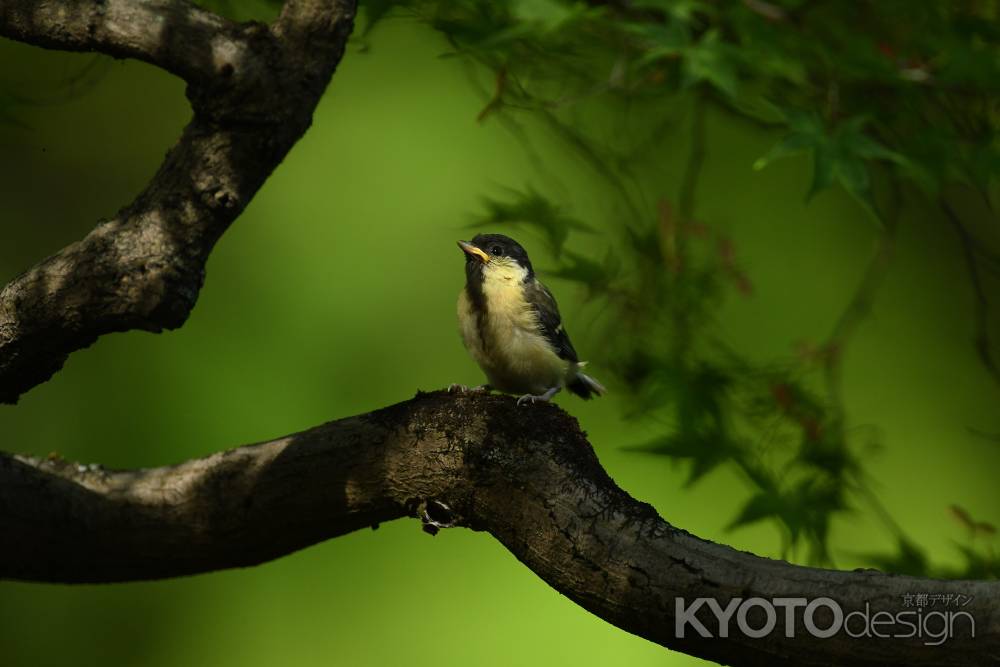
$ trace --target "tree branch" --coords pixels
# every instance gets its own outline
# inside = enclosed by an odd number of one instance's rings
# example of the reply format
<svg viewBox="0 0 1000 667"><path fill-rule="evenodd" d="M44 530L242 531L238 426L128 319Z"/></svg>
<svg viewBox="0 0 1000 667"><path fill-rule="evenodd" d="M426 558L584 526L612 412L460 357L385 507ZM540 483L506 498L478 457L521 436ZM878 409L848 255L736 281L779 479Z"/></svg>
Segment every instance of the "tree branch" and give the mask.
<svg viewBox="0 0 1000 667"><path fill-rule="evenodd" d="M14 0L0 5L0 34L40 45L141 58L186 78L194 116L146 189L112 219L101 223L87 236L15 278L0 293L0 402L14 403L22 393L53 376L71 352L90 345L102 334L133 329L157 332L181 326L193 307L204 279L204 265L215 243L311 123L312 114L341 57L353 22L355 3L344 0L299 0L288 4L310 11L285 11L273 30L257 23L234 24L181 0L124 0L48 2Z"/></svg>
<svg viewBox="0 0 1000 667"><path fill-rule="evenodd" d="M405 516L422 516L429 527L456 525L489 532L541 578L574 601L620 628L689 654L736 665L967 665L995 661L1000 654L1000 583L929 580L864 571L842 572L801 567L754 556L697 538L668 524L647 504L634 500L609 478L574 420L552 404L518 408L510 397L447 394L439 391L368 414L329 423L277 440L235 449L168 468L124 471L9 455L0 456L0 535L8 536L0 556L0 577L40 581L99 582L158 578L257 564L331 537ZM731 598L832 598L848 613L857 610L900 612L904 594L961 594L973 599L964 609L976 619L975 639L964 628L942 646L925 646L926 638L850 638L843 631L822 641L805 635L799 610L796 638L786 638L781 624L764 639L750 639L732 625L729 637L703 638L688 624L685 638L676 637L676 599L715 598L724 609ZM715 635L718 627L703 606L697 617ZM824 629L832 621L816 613L816 625Z"/></svg>
<svg viewBox="0 0 1000 667"><path fill-rule="evenodd" d="M246 45L239 36L239 26L213 13L183 0L7 0L0 5L0 36L46 48L73 51L96 51L120 58L133 58L156 65L188 81L197 81L211 75L213 58L244 49Z"/></svg>

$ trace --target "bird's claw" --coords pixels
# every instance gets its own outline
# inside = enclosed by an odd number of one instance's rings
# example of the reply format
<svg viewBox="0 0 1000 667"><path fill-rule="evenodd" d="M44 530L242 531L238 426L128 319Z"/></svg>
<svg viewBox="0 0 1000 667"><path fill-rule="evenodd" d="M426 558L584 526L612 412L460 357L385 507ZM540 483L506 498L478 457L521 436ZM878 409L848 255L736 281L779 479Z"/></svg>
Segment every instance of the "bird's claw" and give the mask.
<svg viewBox="0 0 1000 667"><path fill-rule="evenodd" d="M529 403L533 404L537 402L549 402L554 395L562 388L560 387L553 387L543 393L538 395L527 394L520 396L515 403L519 406Z"/></svg>
<svg viewBox="0 0 1000 667"><path fill-rule="evenodd" d="M437 500L430 500L425 503L421 516L423 530L432 536L437 534L440 529L452 527L456 525L456 518L450 507L444 502Z"/></svg>

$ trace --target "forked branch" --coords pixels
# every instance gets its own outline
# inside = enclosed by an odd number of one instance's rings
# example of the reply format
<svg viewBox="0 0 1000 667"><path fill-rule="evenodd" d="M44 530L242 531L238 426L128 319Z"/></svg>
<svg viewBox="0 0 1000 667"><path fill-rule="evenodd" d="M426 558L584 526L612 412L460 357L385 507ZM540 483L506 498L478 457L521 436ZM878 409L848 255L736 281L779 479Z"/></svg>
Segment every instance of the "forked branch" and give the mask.
<svg viewBox="0 0 1000 667"><path fill-rule="evenodd" d="M144 60L186 79L194 116L150 183L135 200L83 238L16 277L0 291L0 402L11 403L59 370L69 354L108 333L136 329L156 332L181 326L193 307L204 279L204 265L215 243L310 125L313 111L342 55L354 19L355 3L347 0L293 0L273 28L257 23L235 24L183 0L7 0L0 4L0 35L47 47L98 52Z"/></svg>

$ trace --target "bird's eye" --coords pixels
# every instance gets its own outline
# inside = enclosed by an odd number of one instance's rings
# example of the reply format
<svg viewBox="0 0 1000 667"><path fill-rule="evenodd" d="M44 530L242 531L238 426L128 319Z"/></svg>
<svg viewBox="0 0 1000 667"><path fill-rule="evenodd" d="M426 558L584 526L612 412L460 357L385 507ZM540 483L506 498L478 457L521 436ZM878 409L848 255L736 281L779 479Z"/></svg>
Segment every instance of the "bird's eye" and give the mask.
<svg viewBox="0 0 1000 667"><path fill-rule="evenodd" d="M498 256L503 254L503 248L498 245L494 245L489 249L490 254Z"/></svg>

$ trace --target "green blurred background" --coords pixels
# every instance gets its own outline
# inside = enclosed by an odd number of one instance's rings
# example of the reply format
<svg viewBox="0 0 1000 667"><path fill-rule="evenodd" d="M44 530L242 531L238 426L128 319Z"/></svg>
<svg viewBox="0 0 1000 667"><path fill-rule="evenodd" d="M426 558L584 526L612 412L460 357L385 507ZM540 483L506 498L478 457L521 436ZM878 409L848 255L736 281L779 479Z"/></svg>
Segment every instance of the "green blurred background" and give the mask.
<svg viewBox="0 0 1000 667"><path fill-rule="evenodd" d="M71 357L64 370L11 406L0 406L0 449L120 467L159 466L283 434L406 399L416 391L481 380L457 337L454 304L464 276L456 239L468 237L483 196L559 177L555 198L575 216L596 226L609 213L604 183L538 126L526 125L538 161L499 122L476 122L484 103L460 60L439 58L446 47L440 35L411 20L384 22L365 44L353 40L308 132L217 246L208 265L206 285L190 320L178 332L113 334ZM458 665L476 664L671 665L702 664L615 629L554 592L487 535L454 529L430 539L414 521L399 521L327 542L259 567L154 583L74 587L0 582L0 664L5 665ZM957 564L964 532L947 511L953 503L994 524L1000 521L999 445L970 431L1000 432L1000 395L971 348L973 300L956 235L926 211L907 210L886 282L844 361L845 400L854 428L876 430L881 447L864 450L865 463L887 510L938 564ZM181 82L147 65L50 52L0 40L0 81L25 94L11 110L16 121L0 124L0 282L87 233L99 218L111 216L144 186L190 115ZM855 290L876 238L873 223L847 195L833 189L803 203L810 176L809 160L795 157L757 173L749 168L779 135L710 112L707 157L697 205L698 217L732 238L754 293L726 301L718 316L728 342L753 359L787 355L799 341L822 339ZM758 554L779 555L778 532L767 522L730 532L724 528L749 492L741 477L724 467L687 489L685 467L622 448L657 435L657 425L622 418L628 406L612 381L610 397L589 404L563 395L557 401L579 419L616 483L684 529ZM832 525L832 554L841 569L867 564L858 554L892 550L894 541L863 507ZM576 284L550 279L577 347L598 378L611 378L592 324L597 316ZM685 152L678 148L647 168L656 179L679 181ZM541 269L553 264L538 236L517 234ZM606 242L598 235L573 238L573 248L586 253Z"/></svg>

